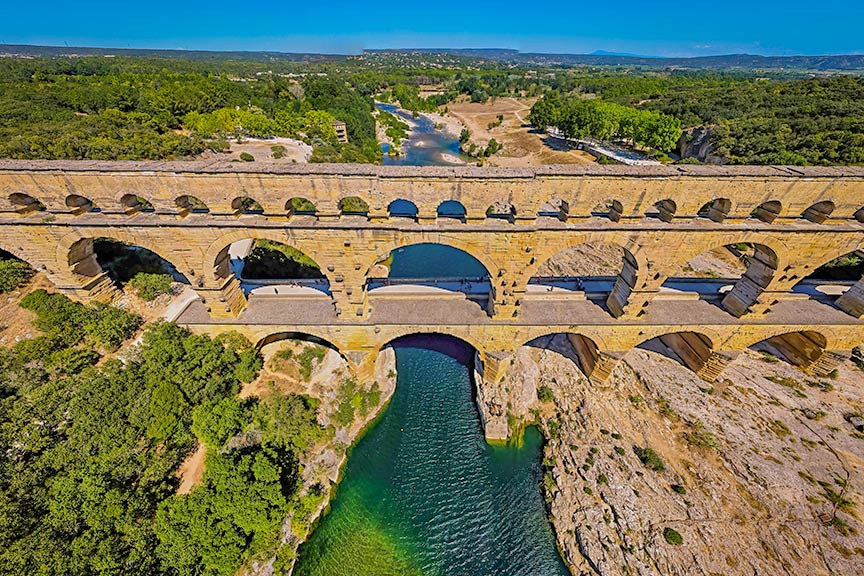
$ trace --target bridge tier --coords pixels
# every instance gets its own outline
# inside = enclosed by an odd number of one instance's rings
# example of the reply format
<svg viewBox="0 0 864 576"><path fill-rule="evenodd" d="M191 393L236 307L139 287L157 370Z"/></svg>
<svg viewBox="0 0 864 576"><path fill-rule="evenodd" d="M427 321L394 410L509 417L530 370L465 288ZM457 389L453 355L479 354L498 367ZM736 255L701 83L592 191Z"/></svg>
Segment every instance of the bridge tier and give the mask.
<svg viewBox="0 0 864 576"><path fill-rule="evenodd" d="M584 363L596 367L650 334L706 334L711 346L690 337L667 337L694 366L717 374L717 355L751 345L747 342L789 333L817 333L819 350L847 349L864 340L864 281L856 282L839 297L816 301L792 292L816 267L864 247L864 167L555 166L525 169L406 167L210 162L69 162L0 160L0 246L45 273L58 289L77 298L110 299L117 292L93 253L93 239L112 238L151 250L173 264L200 296L183 321L207 331L242 325L249 331L311 327L326 328L342 349L362 356L408 326L456 330L480 344L489 364L526 336L545 329L571 332L592 327ZM481 262L489 273L488 293L464 302L443 290L418 296L377 288L375 266L397 247L432 242L464 250ZM328 284L323 296L308 300L299 289L296 301L265 305L248 296L231 266L229 246L246 239L266 239L294 246L319 264ZM544 263L560 252L586 243L617 245L624 255L619 270L598 300L555 293L553 299L528 285ZM712 302L698 295L662 291L663 284L695 256L719 247L744 243L753 247L744 275ZM785 349L812 350L811 339L789 338ZM303 315L321 310L317 324L291 315L303 301ZM399 210L390 210L395 200L404 200Z"/></svg>

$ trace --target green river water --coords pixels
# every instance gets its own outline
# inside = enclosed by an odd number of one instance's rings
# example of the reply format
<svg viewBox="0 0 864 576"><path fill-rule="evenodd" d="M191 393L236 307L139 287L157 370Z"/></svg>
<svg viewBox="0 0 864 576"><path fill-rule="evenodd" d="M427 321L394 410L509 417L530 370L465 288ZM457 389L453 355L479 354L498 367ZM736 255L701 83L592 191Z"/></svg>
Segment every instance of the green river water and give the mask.
<svg viewBox="0 0 864 576"><path fill-rule="evenodd" d="M541 493L541 435L534 426L527 429L520 447L486 444L473 398L472 368L473 350L463 343L441 336L415 336L395 342L398 379L395 393L382 415L352 450L330 512L323 517L306 544L302 545L295 574L306 576L468 575L535 576L569 574L557 551Z"/></svg>

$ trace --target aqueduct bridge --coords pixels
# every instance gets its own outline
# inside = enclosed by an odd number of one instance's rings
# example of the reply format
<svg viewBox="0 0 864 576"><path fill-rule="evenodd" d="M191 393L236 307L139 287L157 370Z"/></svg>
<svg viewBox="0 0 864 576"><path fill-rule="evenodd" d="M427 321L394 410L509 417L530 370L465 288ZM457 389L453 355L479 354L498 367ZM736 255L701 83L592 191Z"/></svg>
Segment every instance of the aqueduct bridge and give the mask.
<svg viewBox="0 0 864 576"><path fill-rule="evenodd" d="M846 287L839 297L814 298L793 289L816 268L843 255L864 249L864 168L844 168L657 166L554 166L531 169L502 169L206 162L117 162L1 161L0 170L0 247L43 271L59 290L75 298L111 298L116 290L94 255L94 238L109 238L146 248L176 266L200 297L186 308L178 321L201 333L237 329L260 344L295 335L322 339L340 351L357 373L370 373L379 349L402 335L427 332L454 335L476 347L488 377L499 378L514 350L536 337L554 333L568 333L587 375L601 382L626 350L658 337L688 366L711 381L739 351L767 340L788 360L815 373L826 373L852 348L864 342L864 280ZM383 298L368 289L373 267L396 248L419 243L440 243L470 253L488 269L490 284L483 307L449 293L393 293ZM229 246L243 239L268 239L296 247L317 262L329 283L328 292L317 296L271 294L247 297L230 264ZM533 290L529 282L541 265L560 251L589 242L620 246L624 254L618 274L605 293L578 297L555 291ZM695 256L718 247L744 243L754 247L745 272L727 292L713 299L662 290L665 282Z"/></svg>

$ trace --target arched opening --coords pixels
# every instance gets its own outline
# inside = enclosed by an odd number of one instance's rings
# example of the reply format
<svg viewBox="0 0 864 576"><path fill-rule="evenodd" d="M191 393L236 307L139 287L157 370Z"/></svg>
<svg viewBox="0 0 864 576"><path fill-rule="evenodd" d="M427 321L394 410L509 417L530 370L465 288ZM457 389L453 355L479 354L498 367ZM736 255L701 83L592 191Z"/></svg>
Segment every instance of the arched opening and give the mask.
<svg viewBox="0 0 864 576"><path fill-rule="evenodd" d="M175 199L175 204L180 211L182 215L193 213L203 214L205 213L209 213L209 209L207 205L197 197L189 195L184 195Z"/></svg>
<svg viewBox="0 0 864 576"><path fill-rule="evenodd" d="M752 349L762 353L780 358L795 366L802 368L808 368L821 359L827 344L826 338L822 334L812 331L799 331L778 335L767 339L753 345Z"/></svg>
<svg viewBox="0 0 864 576"><path fill-rule="evenodd" d="M360 198L355 196L350 196L341 199L338 205L341 214L345 216L368 216L369 206L367 202Z"/></svg>
<svg viewBox="0 0 864 576"><path fill-rule="evenodd" d="M739 243L727 245L710 250L696 256L686 263L676 274L668 276L660 289L667 298L700 299L715 302L732 314L739 317L747 312L774 278L778 264L777 256L771 248L761 244Z"/></svg>
<svg viewBox="0 0 864 576"><path fill-rule="evenodd" d="M486 211L486 217L490 219L496 219L505 220L511 223L515 221L516 210L512 203L506 202L496 202L489 206Z"/></svg>
<svg viewBox="0 0 864 576"><path fill-rule="evenodd" d="M672 221L677 210L677 205L672 199L665 199L657 202L646 212L646 216L650 218L655 218L667 223Z"/></svg>
<svg viewBox="0 0 864 576"><path fill-rule="evenodd" d="M235 198L232 202L232 208L237 215L252 215L263 214L264 210L260 203L250 197L244 196Z"/></svg>
<svg viewBox="0 0 864 576"><path fill-rule="evenodd" d="M43 211L46 209L43 203L29 195L21 193L14 193L9 195L9 200L15 211L22 215L27 215L36 212Z"/></svg>
<svg viewBox="0 0 864 576"><path fill-rule="evenodd" d="M864 207L862 207L862 208L856 211L853 216L858 222L864 223Z"/></svg>
<svg viewBox="0 0 864 576"><path fill-rule="evenodd" d="M623 213L623 207L620 201L610 199L599 203L591 210L591 217L606 218L614 222L620 221Z"/></svg>
<svg viewBox="0 0 864 576"><path fill-rule="evenodd" d="M858 318L864 317L864 248L849 253L834 259L820 266L793 287L792 292L807 294L813 299L828 303L833 303L846 312Z"/></svg>
<svg viewBox="0 0 864 576"><path fill-rule="evenodd" d="M697 217L706 218L718 223L722 223L728 215L731 210L732 204L730 200L725 198L720 198L709 201L697 212Z"/></svg>
<svg viewBox="0 0 864 576"><path fill-rule="evenodd" d="M466 218L466 209L461 203L455 200L447 200L438 205L437 212L437 218L455 219L464 222Z"/></svg>
<svg viewBox="0 0 864 576"><path fill-rule="evenodd" d="M285 210L289 216L302 216L306 215L313 216L317 213L317 208L312 202L305 198L299 197L295 197L288 200L285 205Z"/></svg>
<svg viewBox="0 0 864 576"><path fill-rule="evenodd" d="M559 198L553 198L544 203L538 210L538 217L553 218L563 221L567 220L569 212L569 206L567 202Z"/></svg>
<svg viewBox="0 0 864 576"><path fill-rule="evenodd" d="M632 253L618 245L592 242L582 244L560 251L539 266L533 277L528 280L527 297L532 300L552 301L561 300L573 301L586 300L601 306L606 306L613 315L620 316L632 290L635 285L638 272L638 264Z"/></svg>
<svg viewBox="0 0 864 576"><path fill-rule="evenodd" d="M711 373L711 365L713 344L709 337L701 333L686 331L666 334L650 339L637 346L640 349L661 354L675 361L688 368L704 379L711 379L716 378L716 374Z"/></svg>
<svg viewBox="0 0 864 576"><path fill-rule="evenodd" d="M600 382L605 381L614 366L608 359L602 356L596 343L591 339L583 335L572 333L556 333L541 336L523 344L523 347L542 349L554 352L572 361L583 374L594 382Z"/></svg>
<svg viewBox="0 0 864 576"><path fill-rule="evenodd" d="M758 219L769 224L774 222L774 221L779 215L782 209L782 204L778 201L768 201L757 206L751 213L751 217Z"/></svg>
<svg viewBox="0 0 864 576"><path fill-rule="evenodd" d="M314 387L303 391L317 395L321 392L314 388L321 385L322 379L329 386L335 386L341 378L349 378L352 374L352 369L347 358L339 348L325 339L314 335L298 332L280 332L263 337L256 345L264 360L263 375L258 381L267 380L277 387L285 386L293 388L310 386Z"/></svg>
<svg viewBox="0 0 864 576"><path fill-rule="evenodd" d="M4 250L0 249L0 294L4 294L25 286L35 273L35 271L27 262Z"/></svg>
<svg viewBox="0 0 864 576"><path fill-rule="evenodd" d="M217 268L222 259L229 259L231 270L241 283L241 287L247 295L266 296L313 296L330 295L330 284L317 262L301 251L289 245L266 239L250 239L235 242L225 248L217 258Z"/></svg>
<svg viewBox="0 0 864 576"><path fill-rule="evenodd" d="M121 204L124 208L127 214L131 215L140 212L155 212L153 205L143 197L132 194L126 194L121 199Z"/></svg>
<svg viewBox="0 0 864 576"><path fill-rule="evenodd" d="M415 295L418 299L433 296L446 304L442 311L448 315L458 314L461 309L475 314L477 305L483 310L488 309L491 290L490 273L479 260L464 250L443 244L431 243L420 243L397 248L372 266L367 273L366 289L371 297L375 297L379 309L389 300L403 299ZM432 298L424 306L430 311L434 308ZM469 304L466 308L465 301Z"/></svg>
<svg viewBox="0 0 864 576"><path fill-rule="evenodd" d="M800 215L805 219L817 224L821 224L829 219L835 208L834 202L829 201L822 201L811 206Z"/></svg>
<svg viewBox="0 0 864 576"><path fill-rule="evenodd" d="M74 273L95 279L106 277L115 288L135 294L145 300L152 300L162 294L173 294L179 290L179 284L189 284L189 279L171 263L159 255L145 248L110 238L99 237L82 239L71 246L69 253L69 264Z"/></svg>
<svg viewBox="0 0 864 576"><path fill-rule="evenodd" d="M85 197L76 194L72 194L66 197L65 202L66 206L70 208L73 214L78 215L90 212L97 212L100 210L93 203L92 201Z"/></svg>
<svg viewBox="0 0 864 576"><path fill-rule="evenodd" d="M388 207L388 213L391 218L399 218L416 219L418 215L418 208L413 202L402 199L398 199L391 202Z"/></svg>

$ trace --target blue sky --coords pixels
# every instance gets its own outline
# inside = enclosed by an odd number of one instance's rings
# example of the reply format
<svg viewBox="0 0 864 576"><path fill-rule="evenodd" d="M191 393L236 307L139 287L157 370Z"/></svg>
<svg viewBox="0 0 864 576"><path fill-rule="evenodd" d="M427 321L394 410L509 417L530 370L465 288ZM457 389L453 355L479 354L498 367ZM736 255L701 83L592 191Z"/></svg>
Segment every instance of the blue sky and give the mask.
<svg viewBox="0 0 864 576"><path fill-rule="evenodd" d="M584 53L600 50L669 56L707 55L744 52L770 55L864 53L864 0L785 1L655 2L648 0L580 1L515 0L443 2L438 3L271 0L267 2L210 0L192 2L155 0L123 1L44 1L0 0L0 42L79 46L237 50L259 50L355 53L365 48L410 47L502 47L541 52Z"/></svg>

